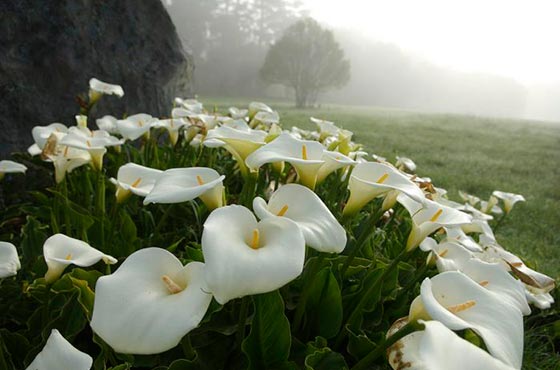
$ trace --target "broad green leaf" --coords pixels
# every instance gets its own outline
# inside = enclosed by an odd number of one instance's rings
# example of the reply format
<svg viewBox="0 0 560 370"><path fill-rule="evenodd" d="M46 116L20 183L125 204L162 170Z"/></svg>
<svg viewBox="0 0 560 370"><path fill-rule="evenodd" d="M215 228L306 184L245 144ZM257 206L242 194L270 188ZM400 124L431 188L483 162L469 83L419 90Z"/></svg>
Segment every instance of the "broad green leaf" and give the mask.
<svg viewBox="0 0 560 370"><path fill-rule="evenodd" d="M286 363L289 356L291 343L290 324L284 313L284 303L282 297L278 291L253 296L253 299L255 311L249 334L242 344L242 349L249 359L249 369L270 369L282 367Z"/></svg>
<svg viewBox="0 0 560 370"><path fill-rule="evenodd" d="M331 338L337 335L341 327L343 316L342 299L338 283L334 275L331 271L330 267L326 267L317 273L312 283L310 288L306 306L307 317L307 325L311 330L314 335L319 335L325 338Z"/></svg>

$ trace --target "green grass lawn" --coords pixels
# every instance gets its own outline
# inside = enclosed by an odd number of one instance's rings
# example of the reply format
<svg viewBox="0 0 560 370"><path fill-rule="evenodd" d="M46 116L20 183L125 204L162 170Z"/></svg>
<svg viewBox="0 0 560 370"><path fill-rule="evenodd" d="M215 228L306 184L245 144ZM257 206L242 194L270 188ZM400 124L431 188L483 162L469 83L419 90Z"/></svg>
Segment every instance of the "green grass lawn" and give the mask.
<svg viewBox="0 0 560 370"><path fill-rule="evenodd" d="M386 157L390 161L394 161L396 155L410 157L417 163L419 175L431 177L436 186L446 188L450 199L460 201L457 191L462 190L486 200L496 190L523 194L528 202L518 203L497 232L498 241L507 249L519 254L528 264L558 280L560 273L560 123L553 123L440 114L424 114L394 110L341 106L327 106L315 109L296 110L291 104L264 100L280 113L282 124L286 129L294 125L304 128L315 128L309 121L310 116L333 121L338 125L355 133L354 140L363 144L368 152ZM240 107L247 106L250 100L230 99L206 99L202 96L201 101L208 107L214 105L222 112L232 105Z"/></svg>

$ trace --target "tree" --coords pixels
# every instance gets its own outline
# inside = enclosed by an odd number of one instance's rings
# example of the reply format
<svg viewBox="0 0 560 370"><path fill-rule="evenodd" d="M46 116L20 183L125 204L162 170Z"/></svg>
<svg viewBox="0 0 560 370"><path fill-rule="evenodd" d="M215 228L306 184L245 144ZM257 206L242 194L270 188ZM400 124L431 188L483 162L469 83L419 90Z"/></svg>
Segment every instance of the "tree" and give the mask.
<svg viewBox="0 0 560 370"><path fill-rule="evenodd" d="M333 88L339 88L345 85L350 77L350 64L334 37L333 32L323 28L313 18L305 18L290 26L279 40L271 46L266 56L264 64L260 71L260 76L268 84L282 84L295 90L296 107L303 107L316 102L318 93Z"/></svg>

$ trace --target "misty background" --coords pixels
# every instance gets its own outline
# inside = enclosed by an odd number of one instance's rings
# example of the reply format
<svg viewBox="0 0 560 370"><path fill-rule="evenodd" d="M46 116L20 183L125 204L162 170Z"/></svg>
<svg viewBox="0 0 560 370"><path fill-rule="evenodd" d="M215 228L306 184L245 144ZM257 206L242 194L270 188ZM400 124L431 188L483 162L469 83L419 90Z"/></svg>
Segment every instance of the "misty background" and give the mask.
<svg viewBox="0 0 560 370"><path fill-rule="evenodd" d="M343 89L329 91L320 95L317 103L332 103L402 109L425 112L438 112L560 121L560 83L543 81L538 82L524 81L497 73L467 72L437 63L393 43L379 41L365 32L345 24L335 26L323 23L324 26L332 30L351 64L351 79ZM201 96L292 99L292 91L280 86L266 86L259 77L259 72L269 48L282 34L285 29L302 17L315 15L307 2L298 0L173 0L164 2L175 25L185 48L191 52L194 58L194 92Z"/></svg>

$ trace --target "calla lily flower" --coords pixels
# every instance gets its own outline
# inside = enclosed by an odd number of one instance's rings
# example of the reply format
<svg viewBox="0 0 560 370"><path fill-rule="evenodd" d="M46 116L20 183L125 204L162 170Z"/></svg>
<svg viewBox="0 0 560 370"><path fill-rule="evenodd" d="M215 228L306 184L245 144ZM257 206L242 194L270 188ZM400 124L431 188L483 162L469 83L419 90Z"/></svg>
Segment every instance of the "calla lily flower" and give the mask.
<svg viewBox="0 0 560 370"><path fill-rule="evenodd" d="M111 134L120 134L120 133L117 126L117 122L118 120L114 116L108 115L103 116L103 117L96 120L96 124L99 129L102 130L109 132Z"/></svg>
<svg viewBox="0 0 560 370"><path fill-rule="evenodd" d="M281 187L271 195L268 205L264 199L258 197L253 200L253 208L256 215L262 220L269 218L280 217L285 217L290 219L296 223L300 228L308 246L322 252L333 253L339 253L343 251L346 245L347 239L345 230L339 223L322 201L314 192L304 186L296 184L288 184Z"/></svg>
<svg viewBox="0 0 560 370"><path fill-rule="evenodd" d="M343 215L351 215L356 213L366 205L370 201L379 196L387 196L388 193L393 192L392 199L401 192L406 194L417 202L421 203L425 202L425 197L423 191L406 176L394 167L387 164L376 162L367 162L356 165L352 172L348 187L350 191L350 196L343 211ZM387 204L382 208L387 209L392 207L392 204Z"/></svg>
<svg viewBox="0 0 560 370"><path fill-rule="evenodd" d="M195 114L203 113L204 109L203 104L198 101L199 100L193 99L184 99L177 100L177 98L175 99L176 103L179 103L182 107L191 112Z"/></svg>
<svg viewBox="0 0 560 370"><path fill-rule="evenodd" d="M116 197L119 203L125 200L132 193L139 196L145 197L151 192L156 182L160 177L163 171L146 167L133 163L129 163L122 166L118 169L117 179L111 178L110 181L117 186Z"/></svg>
<svg viewBox="0 0 560 370"><path fill-rule="evenodd" d="M314 117L310 117L310 121L315 124L316 124L320 134L319 141L323 142L327 137L332 136L337 136L340 130L340 128L336 126L333 122L316 118Z"/></svg>
<svg viewBox="0 0 560 370"><path fill-rule="evenodd" d="M317 182L322 180L333 171L356 162L339 153L328 152L319 142L297 139L286 133L284 133L268 144L257 150L247 157L245 162L249 168L256 170L266 163L273 163L283 161L289 162L297 172L300 183L312 189L314 188Z"/></svg>
<svg viewBox="0 0 560 370"><path fill-rule="evenodd" d="M90 100L90 104L93 103L99 99L101 95L115 95L119 97L124 96L124 91L120 85L112 84L101 81L95 78L91 78L89 82L89 87L90 89L89 94Z"/></svg>
<svg viewBox="0 0 560 370"><path fill-rule="evenodd" d="M240 109L236 107L230 107L229 109L228 107L228 112L232 119L242 119L246 117L248 113L248 110L246 109Z"/></svg>
<svg viewBox="0 0 560 370"><path fill-rule="evenodd" d="M53 132L57 132L65 134L69 130L66 126L61 123L53 123L47 126L37 126L33 127L32 131L32 135L35 143L28 148L28 152L33 156L41 153L45 146L49 137L50 137Z"/></svg>
<svg viewBox="0 0 560 370"><path fill-rule="evenodd" d="M28 168L24 165L10 160L0 160L0 180L3 180L2 179L6 173L25 173L27 169Z"/></svg>
<svg viewBox="0 0 560 370"><path fill-rule="evenodd" d="M457 227L445 227L446 235L446 241L453 241L458 243L468 250L474 252L482 252L482 247L477 243L461 229L458 225Z"/></svg>
<svg viewBox="0 0 560 370"><path fill-rule="evenodd" d="M407 241L406 250L411 250L418 246L425 238L435 231L442 227L458 226L470 223L472 219L468 214L426 199L423 204L415 201L402 192L397 198L398 202L407 209L412 218L412 230Z"/></svg>
<svg viewBox="0 0 560 370"><path fill-rule="evenodd" d="M463 263L460 267L460 271L479 284L490 291L495 293L503 299L507 301L514 306L518 308L523 315L529 315L531 311L525 296L525 289L522 283L513 277L498 263L488 263L475 258L471 258Z"/></svg>
<svg viewBox="0 0 560 370"><path fill-rule="evenodd" d="M84 150L74 148L67 146L57 144L58 140L57 135L53 134L49 140L49 144L46 145L43 151L43 155L51 161L53 162L55 173L55 180L57 184L63 181L67 173L71 173L74 169L91 162L92 158L89 152Z"/></svg>
<svg viewBox="0 0 560 370"><path fill-rule="evenodd" d="M96 131L90 131L91 135L87 135L83 130L74 127L68 130L68 134L61 138L58 144L78 149L87 151L91 156L93 167L97 170L101 170L103 163L103 156L107 151L106 146L117 146L123 144L125 140L121 140L111 135L108 132L100 130Z"/></svg>
<svg viewBox="0 0 560 370"><path fill-rule="evenodd" d="M204 145L208 147L223 147L230 152L237 162L241 172L244 176L248 175L248 170L245 163L247 157L256 150L265 144L266 132L261 130L253 130L244 121L235 121L230 124L220 126L208 131L207 137L204 141Z"/></svg>
<svg viewBox="0 0 560 370"><path fill-rule="evenodd" d="M460 190L459 189L458 193L461 198L462 199L467 202L472 206L474 206L480 202L481 200L479 197L469 194Z"/></svg>
<svg viewBox="0 0 560 370"><path fill-rule="evenodd" d="M131 254L113 274L99 278L95 289L96 293L91 324L92 329L96 333L117 352L135 354L154 354L163 352L176 346L184 335L198 326L205 314L213 296L207 292L204 280L204 263L192 262L184 266L172 253L160 248L146 248Z"/></svg>
<svg viewBox="0 0 560 370"><path fill-rule="evenodd" d="M87 354L80 351L71 345L60 333L57 329L53 329L43 349L35 358L32 363L28 366L26 370L58 370L62 369L83 370L90 370L93 363L93 358Z"/></svg>
<svg viewBox="0 0 560 370"><path fill-rule="evenodd" d="M259 102L252 102L249 104L248 111L248 115L250 120L252 120L257 113L260 112L265 112L272 113L273 111L269 106L263 103Z"/></svg>
<svg viewBox="0 0 560 370"><path fill-rule="evenodd" d="M44 279L49 283L51 283L58 279L66 267L71 264L83 267L91 266L101 260L108 264L114 264L118 261L114 257L107 255L92 247L88 244L80 240L69 237L63 234L55 234L47 239L43 246L43 253L48 269Z"/></svg>
<svg viewBox="0 0 560 370"><path fill-rule="evenodd" d="M457 242L449 241L438 243L432 238L427 237L420 245L420 249L424 251L430 251L432 252L428 258L428 262L434 259L439 272L452 271L460 270L465 263L473 257L472 253L471 253Z"/></svg>
<svg viewBox="0 0 560 370"><path fill-rule="evenodd" d="M260 111L255 114L255 115L251 121L251 127L255 127L260 124L265 125L263 126L269 127L273 124L278 124L280 120L280 118L278 112L274 111L270 112L266 111Z"/></svg>
<svg viewBox="0 0 560 370"><path fill-rule="evenodd" d="M497 207L498 201L498 200L495 196L491 195L488 201L480 201L480 211L486 214L492 213L497 214L503 214L503 213L502 209L498 206Z"/></svg>
<svg viewBox="0 0 560 370"><path fill-rule="evenodd" d="M529 268L520 258L504 249L496 243L483 244L483 252L475 255L482 260L489 262L495 262L499 263L508 271L510 271L524 283L533 288L536 292L543 293L549 293L555 286L555 280L548 276Z"/></svg>
<svg viewBox="0 0 560 370"><path fill-rule="evenodd" d="M198 197L205 203L210 211L223 205L223 197L224 187L222 182L225 176L210 168L198 167L191 168L179 168L167 170L160 174L152 189L145 198L144 204L155 203L178 203L192 200Z"/></svg>
<svg viewBox="0 0 560 370"><path fill-rule="evenodd" d="M433 319L439 321L451 330L461 330L469 328L473 330L482 337L487 348L492 355L506 364L516 369L521 369L523 349L523 324L522 315L519 309L501 296L490 291L461 272L449 271L435 276L431 279L426 278L421 285L421 291L420 300L411 306L410 319L418 319L418 313L423 310ZM420 303L422 308L417 308Z"/></svg>
<svg viewBox="0 0 560 370"><path fill-rule="evenodd" d="M0 278L4 278L9 277L16 275L21 266L17 252L16 247L12 243L6 242L0 242Z"/></svg>
<svg viewBox="0 0 560 370"><path fill-rule="evenodd" d="M234 205L216 209L209 216L204 225L204 230L202 236L202 249L206 265L205 270L205 277L210 291L221 305L232 299L254 294L266 293L280 288L300 275L303 269L305 254L305 240L299 227L292 221L285 217L273 217L265 219L258 223L254 215L245 207Z"/></svg>
<svg viewBox="0 0 560 370"><path fill-rule="evenodd" d="M515 204L516 203L520 201L525 201L525 199L523 195L499 191L495 191L491 194L495 197L502 200L504 203L504 209L507 215L509 213Z"/></svg>
<svg viewBox="0 0 560 370"><path fill-rule="evenodd" d="M543 293L533 292L531 287L525 284L526 290L525 288L525 293L527 301L531 304L542 310L549 309L554 302L554 299L550 293Z"/></svg>
<svg viewBox="0 0 560 370"><path fill-rule="evenodd" d="M187 124L183 119L173 118L172 119L168 119L155 121L152 125L152 127L157 128L165 128L168 132L170 140L173 146L177 143L179 135L179 130Z"/></svg>
<svg viewBox="0 0 560 370"><path fill-rule="evenodd" d="M149 136L150 129L153 123L157 121L157 119L147 114L140 113L127 117L126 119L117 121L117 127L119 132L124 139L131 140L135 140L144 135Z"/></svg>
<svg viewBox="0 0 560 370"><path fill-rule="evenodd" d="M395 164L395 165L399 170L411 173L415 173L417 167L415 163L409 158L405 157L401 157L397 156L396 158L397 160Z"/></svg>
<svg viewBox="0 0 560 370"><path fill-rule="evenodd" d="M424 321L419 322L425 326L424 330L414 332L404 337L388 349L388 359L391 366L394 370L469 370L514 370L514 368L503 363L485 351L460 337L441 323L437 321Z"/></svg>

